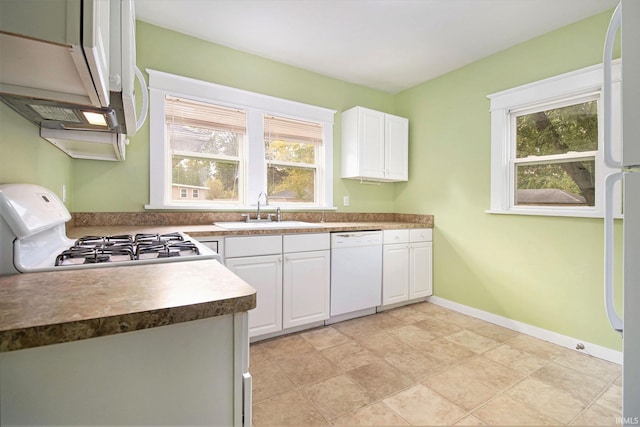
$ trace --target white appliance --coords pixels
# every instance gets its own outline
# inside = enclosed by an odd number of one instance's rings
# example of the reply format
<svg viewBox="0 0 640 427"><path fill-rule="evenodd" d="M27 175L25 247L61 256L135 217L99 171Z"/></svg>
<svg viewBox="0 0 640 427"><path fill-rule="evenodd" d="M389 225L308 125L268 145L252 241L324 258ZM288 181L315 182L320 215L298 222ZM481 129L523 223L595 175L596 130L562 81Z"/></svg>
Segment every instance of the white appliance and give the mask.
<svg viewBox="0 0 640 427"><path fill-rule="evenodd" d="M0 275L7 274L94 268L197 260L204 259L220 259L217 253L197 241L182 233L151 234L139 233L135 235L101 236L87 236L74 240L66 237L65 223L71 219L71 215L55 193L45 188L30 184L0 184Z"/></svg>
<svg viewBox="0 0 640 427"><path fill-rule="evenodd" d="M382 291L382 247L383 237L381 231L361 231L359 232L337 232L331 234L331 279L330 318L326 323L333 323L360 316L375 313L377 306L381 305Z"/></svg>
<svg viewBox="0 0 640 427"><path fill-rule="evenodd" d="M623 336L623 424L636 425L640 422L640 311L638 307L640 300L640 0L622 0L614 12L607 34L604 51L604 82L603 86L604 106L604 156L606 165L621 170L607 177L605 187L605 306L611 326ZM623 183L623 293L624 321L616 312L613 301L613 252L614 248L613 227L613 186L620 179ZM621 159L614 158L612 143L612 126L611 65L613 46L619 28L621 35L622 61L622 151Z"/></svg>
<svg viewBox="0 0 640 427"><path fill-rule="evenodd" d="M0 99L21 115L39 127L41 136L73 158L108 160L125 160L126 134L133 136L146 120L148 96L143 75L136 66L135 31L135 12L133 0L32 0L28 2L20 0L2 0L0 7ZM137 119L134 83L139 80L143 100L141 114Z"/></svg>

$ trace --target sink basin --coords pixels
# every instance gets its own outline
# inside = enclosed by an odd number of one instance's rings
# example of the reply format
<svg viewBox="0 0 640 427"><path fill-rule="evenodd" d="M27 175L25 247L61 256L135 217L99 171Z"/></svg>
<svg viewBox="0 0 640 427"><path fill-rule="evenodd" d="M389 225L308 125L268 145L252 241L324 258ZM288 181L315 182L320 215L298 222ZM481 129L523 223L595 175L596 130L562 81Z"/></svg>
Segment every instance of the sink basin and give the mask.
<svg viewBox="0 0 640 427"><path fill-rule="evenodd" d="M322 224L299 221L262 221L248 222L241 221L237 222L217 222L213 225L230 230L260 229L276 229L299 228L303 228L322 227Z"/></svg>

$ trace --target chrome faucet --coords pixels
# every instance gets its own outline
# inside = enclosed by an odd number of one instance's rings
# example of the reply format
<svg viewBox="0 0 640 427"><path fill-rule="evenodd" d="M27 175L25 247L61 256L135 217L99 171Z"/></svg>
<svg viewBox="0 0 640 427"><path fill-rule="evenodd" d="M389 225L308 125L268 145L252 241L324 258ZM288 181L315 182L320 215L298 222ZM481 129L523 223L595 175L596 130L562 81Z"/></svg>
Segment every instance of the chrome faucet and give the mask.
<svg viewBox="0 0 640 427"><path fill-rule="evenodd" d="M265 206L268 206L268 197L266 193L264 192L260 192L262 193L259 193L257 201L257 214L256 218L259 222L261 220L260 203L260 199L262 195L264 195L265 201Z"/></svg>

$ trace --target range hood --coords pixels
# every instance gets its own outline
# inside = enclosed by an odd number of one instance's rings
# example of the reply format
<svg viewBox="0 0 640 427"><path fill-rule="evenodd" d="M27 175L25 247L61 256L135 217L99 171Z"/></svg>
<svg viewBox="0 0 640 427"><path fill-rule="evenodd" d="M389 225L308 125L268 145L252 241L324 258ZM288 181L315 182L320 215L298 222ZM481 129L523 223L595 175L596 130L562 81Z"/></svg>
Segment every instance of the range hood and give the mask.
<svg viewBox="0 0 640 427"><path fill-rule="evenodd" d="M125 159L126 135L134 135L146 118L148 98L145 79L135 65L135 20L133 0L0 0L0 100L40 128L40 135L73 158L119 161ZM134 82L138 78L143 97L142 116L136 119Z"/></svg>
<svg viewBox="0 0 640 427"><path fill-rule="evenodd" d="M121 161L125 160L125 148L129 141L123 134L108 132L109 133L91 131L73 130L64 130L41 128L41 137L45 139L66 153L73 158L81 159L100 160Z"/></svg>

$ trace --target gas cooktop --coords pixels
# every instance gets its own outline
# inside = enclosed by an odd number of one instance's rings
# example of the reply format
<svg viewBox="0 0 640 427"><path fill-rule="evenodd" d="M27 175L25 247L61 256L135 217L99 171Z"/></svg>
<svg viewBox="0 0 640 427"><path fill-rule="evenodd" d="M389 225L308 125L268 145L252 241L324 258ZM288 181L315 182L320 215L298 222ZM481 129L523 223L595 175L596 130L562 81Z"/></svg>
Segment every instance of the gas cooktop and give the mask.
<svg viewBox="0 0 640 427"><path fill-rule="evenodd" d="M103 236L85 236L77 240L67 239L65 223L72 218L66 207L54 192L39 186L28 184L0 184L0 274L10 274L19 272L58 271L69 269L128 266L143 264L187 261L203 259L221 259L214 251L183 233L176 232L163 234L146 234Z"/></svg>

